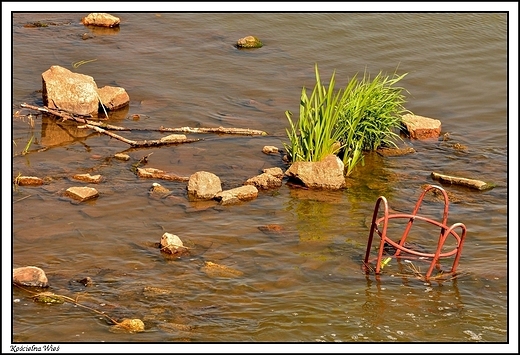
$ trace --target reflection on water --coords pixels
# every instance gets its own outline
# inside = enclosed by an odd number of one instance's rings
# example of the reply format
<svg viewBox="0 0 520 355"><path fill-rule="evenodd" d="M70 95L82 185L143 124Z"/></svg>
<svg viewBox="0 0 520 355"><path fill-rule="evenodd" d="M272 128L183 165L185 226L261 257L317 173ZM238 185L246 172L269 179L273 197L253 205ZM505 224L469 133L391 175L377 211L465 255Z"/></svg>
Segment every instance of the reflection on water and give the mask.
<svg viewBox="0 0 520 355"><path fill-rule="evenodd" d="M80 60L98 59L78 67L76 71L94 77L98 85L124 86L131 99L129 107L109 115L108 123L129 128L190 127L235 127L269 131L268 137L250 137L206 134L200 142L156 148L136 149L114 139L47 117L37 116L34 129L23 119L12 118L13 173L43 177L47 183L40 187L19 187L12 191L13 266L36 265L46 270L53 292L67 296L118 319L140 318L147 330L139 334L112 332L105 317L72 304L46 305L31 301L29 292L13 288L13 342L161 343L166 342L441 342L507 342L508 318L507 250L508 246L508 175L506 58L507 17L503 14L323 13L279 14L114 13L123 19L119 30L86 27L78 23L83 14L20 13L13 16L13 114L23 102L41 106L41 74L53 64L68 67ZM449 141L403 141L398 144L415 148L416 153L398 157L384 157L372 152L347 180L348 188L341 191L312 191L285 185L274 191L260 191L258 199L233 206L221 206L213 201L200 203L188 201L185 182L159 181L138 178L131 166L149 154L147 166L186 176L202 170L216 173L225 189L237 187L269 167L288 168L281 155L262 154L262 146L273 145L283 149L288 124L284 111L297 112L302 86L313 87L315 62L327 78L334 69L340 86L357 72L401 71L409 73L401 83L410 93L406 107L418 114L440 119ZM453 197L448 224L464 222L469 230L459 267L460 277L449 281L425 283L407 274L406 266L393 262L378 279L361 271L374 204L379 196L386 196L393 211L411 211L424 185L432 183L431 171L494 182L497 187L483 192L456 186L444 186ZM70 176L88 172L102 175L99 199L79 204L62 197L64 190L79 183ZM165 255L156 246L164 232L177 234L190 249L190 255L177 258ZM255 51L239 51L232 44L249 33L258 36L266 45ZM239 277L216 277L203 271L207 261L241 272ZM148 191L154 181L173 191L166 199L149 197ZM120 135L134 139L159 139L163 133L126 131ZM46 28L24 28L24 24L44 20L71 24ZM34 139L29 154L19 154L32 135ZM86 288L76 282L88 276L94 283ZM122 151L130 156L129 162L112 158ZM435 204L426 205L423 212L439 213ZM431 233L423 231L425 244ZM453 149L457 142L466 149ZM36 48L39 55L27 55Z"/></svg>

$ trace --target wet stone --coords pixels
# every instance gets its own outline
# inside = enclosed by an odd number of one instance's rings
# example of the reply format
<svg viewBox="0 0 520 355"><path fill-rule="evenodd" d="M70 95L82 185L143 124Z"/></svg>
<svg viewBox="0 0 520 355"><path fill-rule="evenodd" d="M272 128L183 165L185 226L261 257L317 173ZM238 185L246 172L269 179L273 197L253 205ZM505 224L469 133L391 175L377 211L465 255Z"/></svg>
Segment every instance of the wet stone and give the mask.
<svg viewBox="0 0 520 355"><path fill-rule="evenodd" d="M24 286L37 287L48 287L48 280L46 275L44 271L40 268L32 266L22 267L13 269L13 283Z"/></svg>

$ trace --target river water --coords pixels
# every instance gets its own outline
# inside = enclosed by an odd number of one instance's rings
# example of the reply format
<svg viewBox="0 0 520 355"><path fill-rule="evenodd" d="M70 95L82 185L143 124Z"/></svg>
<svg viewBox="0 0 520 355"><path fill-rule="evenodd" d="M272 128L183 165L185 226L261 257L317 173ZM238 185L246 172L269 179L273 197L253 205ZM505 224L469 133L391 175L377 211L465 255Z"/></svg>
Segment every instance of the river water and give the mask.
<svg viewBox="0 0 520 355"><path fill-rule="evenodd" d="M113 13L121 19L120 29L87 28L79 22L87 13L14 13L12 19L12 117L12 144L12 179L19 174L46 178L44 186L10 188L12 199L12 267L32 265L44 269L50 281L49 291L75 299L89 309L72 304L46 305L32 301L30 292L16 288L7 296L12 313L11 344L60 343L64 350L76 343L133 343L137 346L149 343L346 343L350 345L388 343L450 344L448 351L508 343L517 317L510 304L516 298L508 272L516 272L517 260L507 258L516 229L509 239L508 132L508 16L504 13ZM313 88L315 62L324 81L336 70L337 87L344 87L355 73L408 73L400 84L408 91L405 107L416 114L442 120L442 134L449 133L449 140L403 141L398 144L415 148L416 154L384 158L372 152L347 180L348 189L331 192L301 190L284 184L277 190L261 191L255 200L230 206L188 201L185 182L142 179L133 174L131 166L149 153L147 166L185 176L209 170L221 178L223 190L233 188L270 167L288 168L280 155L265 155L261 148L269 144L283 149L288 124L284 111L298 112L301 87ZM451 195L449 223L464 222L468 231L456 279L424 282L393 261L379 278L361 272L369 231L369 223L377 198L385 195L394 211L411 211L424 185L435 184L431 172L477 179L496 184L491 190L479 191L455 185L442 185ZM130 107L111 115L109 123L132 128L189 127L235 127L265 130L268 136L197 135L198 143L131 150L127 144L20 108L21 103L41 105L41 74L54 64L93 77L99 86L121 86L130 94ZM72 203L61 195L68 187L85 185L70 178L76 173L102 174L103 182L95 186L101 197L89 202ZM180 236L190 254L176 259L160 252L156 245L165 231ZM138 318L144 321L146 331L136 334L114 331L106 318L93 309L117 319ZM264 48L239 51L233 43L250 34L264 41ZM169 198L157 199L147 194L154 181L173 191ZM203 267L207 261L235 270L237 274L214 276ZM129 139L158 139L164 134L119 132ZM439 215L444 204L427 202L422 213ZM86 288L74 281L88 276L94 283ZM132 158L126 162L112 158L123 151ZM47 27L28 28L24 25L39 22L52 23ZM71 63L96 59L75 69ZM33 136L29 154L20 154ZM30 112L35 116L33 128L27 116Z"/></svg>

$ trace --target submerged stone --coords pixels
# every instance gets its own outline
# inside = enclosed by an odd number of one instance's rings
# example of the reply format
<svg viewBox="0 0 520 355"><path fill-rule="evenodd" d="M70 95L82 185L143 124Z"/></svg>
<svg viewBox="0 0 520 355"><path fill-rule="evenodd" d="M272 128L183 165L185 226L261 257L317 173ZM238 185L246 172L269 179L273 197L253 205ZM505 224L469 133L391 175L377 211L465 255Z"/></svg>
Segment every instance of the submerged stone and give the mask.
<svg viewBox="0 0 520 355"><path fill-rule="evenodd" d="M264 45L263 44L257 37L253 36L247 36L243 38L242 38L237 41L236 47L239 48L260 48Z"/></svg>

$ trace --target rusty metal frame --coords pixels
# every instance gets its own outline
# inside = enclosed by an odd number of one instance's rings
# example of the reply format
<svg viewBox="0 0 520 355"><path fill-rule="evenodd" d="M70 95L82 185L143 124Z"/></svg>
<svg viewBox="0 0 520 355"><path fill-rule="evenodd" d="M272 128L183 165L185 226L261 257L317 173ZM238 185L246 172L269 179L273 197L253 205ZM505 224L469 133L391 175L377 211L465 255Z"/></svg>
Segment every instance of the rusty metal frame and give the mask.
<svg viewBox="0 0 520 355"><path fill-rule="evenodd" d="M381 274L381 264L385 243L388 243L396 249L394 255L385 255L385 257L400 258L419 258L423 260L431 260L429 269L425 275L425 279L428 280L433 272L434 267L439 265L441 258L450 257L455 255L450 274L455 273L459 262L466 234L466 226L462 223L456 223L448 227L447 222L448 218L449 200L446 191L441 187L434 185L428 185L421 194L411 214L390 214L387 200L384 196L380 196L377 201L374 210L366 252L363 265L366 273L370 271L368 267L373 238L375 232L380 238L380 243L376 263L375 274ZM415 220L423 220L440 228L440 232L435 253L425 253L410 249L404 246L409 233ZM426 217L417 215L427 191L437 189L443 194L444 200L443 218L440 222ZM409 221L398 243L387 236L387 231L390 220L398 218L405 218ZM450 235L454 237L456 241L456 245L454 249L448 252L442 253L443 246ZM378 218L381 203L383 203L385 216ZM460 235L455 231L460 228ZM382 229L379 228L382 222Z"/></svg>

